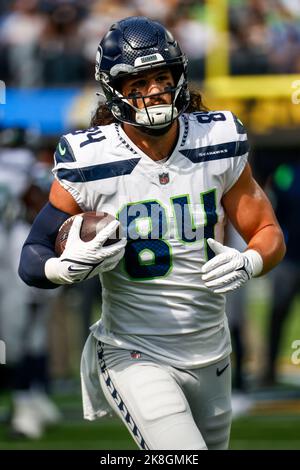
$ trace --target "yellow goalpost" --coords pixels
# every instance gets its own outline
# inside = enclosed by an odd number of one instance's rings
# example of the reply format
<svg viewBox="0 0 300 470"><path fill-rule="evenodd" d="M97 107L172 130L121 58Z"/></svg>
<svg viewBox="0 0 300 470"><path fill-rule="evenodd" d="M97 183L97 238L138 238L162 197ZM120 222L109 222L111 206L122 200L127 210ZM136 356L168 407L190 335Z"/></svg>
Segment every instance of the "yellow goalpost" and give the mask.
<svg viewBox="0 0 300 470"><path fill-rule="evenodd" d="M300 75L293 74L283 75L253 75L231 76L229 63L230 51L230 43L228 19L229 0L206 0L206 19L216 34L216 46L206 54L205 65L204 94L209 107L219 108L220 104L230 105L232 110L240 114L242 119L246 121L255 132L263 133L277 126L299 129L300 119L300 97Z"/></svg>

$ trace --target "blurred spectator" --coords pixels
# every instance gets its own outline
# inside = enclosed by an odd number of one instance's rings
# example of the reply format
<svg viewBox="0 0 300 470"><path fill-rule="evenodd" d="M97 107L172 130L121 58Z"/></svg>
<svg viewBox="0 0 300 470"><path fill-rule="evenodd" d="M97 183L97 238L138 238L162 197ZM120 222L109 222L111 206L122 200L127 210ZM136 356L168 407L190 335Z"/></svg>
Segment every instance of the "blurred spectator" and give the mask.
<svg viewBox="0 0 300 470"><path fill-rule="evenodd" d="M295 21L295 17L292 11L287 8L288 2L284 6L284 2L279 2L278 9L273 12L272 19L269 30L271 42L271 47L270 64L275 73L298 73L300 70L299 56L300 50L300 13L298 10L297 21Z"/></svg>
<svg viewBox="0 0 300 470"><path fill-rule="evenodd" d="M46 20L45 16L40 12L38 0L16 0L11 3L11 10L2 21L0 36L1 50L5 55L11 84L20 87L29 87L38 86L41 82L41 74L40 63L37 51L39 42Z"/></svg>
<svg viewBox="0 0 300 470"><path fill-rule="evenodd" d="M212 47L216 46L216 34L210 25L206 23L205 12L203 6L203 2L198 2L195 6L192 1L188 2L179 2L177 10L173 11L173 16L170 14L168 26L173 31L189 60L188 67L188 73L191 80L197 81L204 79L204 63L205 55L211 51Z"/></svg>
<svg viewBox="0 0 300 470"><path fill-rule="evenodd" d="M145 15L162 22L177 35L189 59L190 77L194 80L202 80L204 73L204 54L213 48L220 39L212 29L207 20L204 0L155 0L148 2L137 0L29 0L15 0L12 2L2 1L0 11L0 51L1 55L0 68L1 79L12 85L20 87L76 85L90 81L91 73L94 66L94 55L100 38L112 23L125 16ZM229 0L229 17L230 35L231 73L237 74L298 73L300 69L300 9L298 0L274 0L270 2L263 0Z"/></svg>
<svg viewBox="0 0 300 470"><path fill-rule="evenodd" d="M300 37L300 12L299 3L292 0L275 0L271 2L264 0L249 0L246 2L238 0L231 0L230 5L231 58L231 73L236 74L294 73L298 73L299 69Z"/></svg>
<svg viewBox="0 0 300 470"><path fill-rule="evenodd" d="M300 225L298 215L300 211L300 158L297 162L285 163L280 165L273 173L270 184L271 195L273 200L276 214L284 233L287 250L285 258L274 270L270 276L272 283L272 290L268 334L267 361L262 383L269 386L274 385L277 381L278 368L277 359L279 355L280 345L283 334L284 325L291 310L292 304L295 298L300 291L300 255L299 251Z"/></svg>
<svg viewBox="0 0 300 470"><path fill-rule="evenodd" d="M1 215L0 224L1 239L0 254L1 259L0 286L0 337L5 341L7 348L7 364L5 368L8 383L2 385L11 388L13 408L11 419L11 429L14 434L20 434L29 438L37 438L41 436L45 425L53 424L59 420L60 414L48 396L49 388L48 363L48 322L51 312L52 302L56 292L45 292L39 289L30 288L20 281L17 271L19 254L24 241L28 233L31 222L47 199L52 177L50 170L52 163L52 148L46 159L44 150L37 155L42 157L37 162L34 155L28 148L27 133L21 129L12 129L1 132L0 163Z"/></svg>
<svg viewBox="0 0 300 470"><path fill-rule="evenodd" d="M233 377L233 388L241 392L245 391L245 355L245 330L246 316L247 300L246 291L244 287L236 291L230 292L226 295L226 311L232 342L234 358ZM238 233L229 222L226 227L226 233L225 237L227 245L232 247L240 251L244 251L246 249L247 245Z"/></svg>
<svg viewBox="0 0 300 470"><path fill-rule="evenodd" d="M183 2L179 0L153 0L150 2L146 2L143 0L133 0L132 3L137 9L137 15L146 16L150 17L159 21L165 24L168 23L170 17L171 17L177 12L179 7ZM186 5L190 3L189 1L185 1Z"/></svg>
<svg viewBox="0 0 300 470"><path fill-rule="evenodd" d="M230 13L231 49L231 73L235 75L238 74L262 74L269 73L269 61L268 57L270 46L268 35L268 27L265 20L265 12L261 5L253 4L255 2L243 2L241 6L231 8Z"/></svg>
<svg viewBox="0 0 300 470"><path fill-rule="evenodd" d="M79 34L79 30L80 24L85 13L85 9L79 6L76 2L61 1L59 2L48 2L47 9L47 18L46 23L41 35L38 52L41 69L43 84L48 86L81 84L86 78L86 65L82 51L82 39Z"/></svg>
<svg viewBox="0 0 300 470"><path fill-rule="evenodd" d="M88 14L81 24L79 30L79 36L82 42L82 51L86 60L87 60L91 69L94 70L95 62L95 52L97 49L99 43L99 39L104 35L110 26L121 18L129 16L133 16L137 14L137 11L133 1L124 0L114 0L113 2L110 0L94 0L92 3ZM90 78L94 76L94 74L89 72L88 77Z"/></svg>

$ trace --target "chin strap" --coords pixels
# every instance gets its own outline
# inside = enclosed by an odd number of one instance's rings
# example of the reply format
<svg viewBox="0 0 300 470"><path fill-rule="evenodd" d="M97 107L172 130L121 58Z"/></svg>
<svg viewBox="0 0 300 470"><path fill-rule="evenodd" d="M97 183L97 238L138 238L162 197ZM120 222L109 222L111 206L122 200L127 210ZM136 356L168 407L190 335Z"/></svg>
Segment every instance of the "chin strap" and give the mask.
<svg viewBox="0 0 300 470"><path fill-rule="evenodd" d="M162 128L170 124L178 115L178 111L176 107L172 105L163 105L156 105L142 109L137 109L136 114L136 123L146 127L151 127L153 126L158 129Z"/></svg>

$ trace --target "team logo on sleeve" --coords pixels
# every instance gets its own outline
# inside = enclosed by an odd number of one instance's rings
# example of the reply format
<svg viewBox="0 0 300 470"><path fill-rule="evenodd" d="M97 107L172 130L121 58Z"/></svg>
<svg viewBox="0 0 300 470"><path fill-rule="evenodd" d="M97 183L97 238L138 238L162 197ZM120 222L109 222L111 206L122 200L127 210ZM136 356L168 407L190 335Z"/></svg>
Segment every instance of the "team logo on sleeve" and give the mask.
<svg viewBox="0 0 300 470"><path fill-rule="evenodd" d="M63 147L61 144L61 142L59 142L58 146L60 154L60 155L64 156L66 152L66 147Z"/></svg>

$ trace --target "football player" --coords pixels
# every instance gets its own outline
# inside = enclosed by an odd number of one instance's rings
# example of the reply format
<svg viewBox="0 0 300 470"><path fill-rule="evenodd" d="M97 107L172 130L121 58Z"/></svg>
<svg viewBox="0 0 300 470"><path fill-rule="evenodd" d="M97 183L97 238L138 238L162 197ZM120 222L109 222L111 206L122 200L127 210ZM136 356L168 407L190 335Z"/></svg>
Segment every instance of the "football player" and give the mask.
<svg viewBox="0 0 300 470"><path fill-rule="evenodd" d="M103 394L127 427L141 449L227 449L229 439L231 416L230 338L225 312L225 293L239 287L253 277L266 273L283 258L285 247L282 234L267 197L254 180L247 162L248 148L247 135L241 122L229 111L209 112L203 107L200 96L189 91L187 81L187 60L173 36L159 23L143 17L129 17L114 24L100 42L96 59L96 79L100 82L105 99L94 116L92 128L73 132L62 137L56 150L54 172L56 179L51 189L49 202L38 216L23 249L19 273L26 283L46 288L54 288L61 284L70 284L100 273L103 289L102 318L93 327L83 353L81 374L85 418L93 419L104 414ZM59 226L70 216L85 211L107 211L117 218L87 244L79 238L81 216L75 217L63 255L55 257L54 244ZM223 245L223 232L227 216L248 244L242 253ZM125 236L120 241L107 247L102 245L120 222Z"/></svg>

